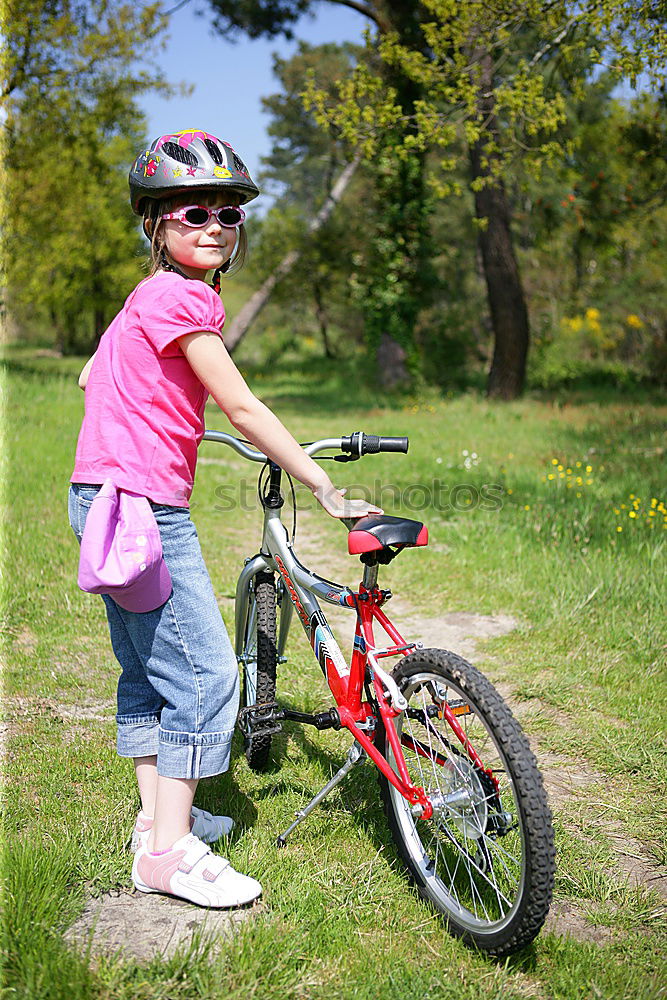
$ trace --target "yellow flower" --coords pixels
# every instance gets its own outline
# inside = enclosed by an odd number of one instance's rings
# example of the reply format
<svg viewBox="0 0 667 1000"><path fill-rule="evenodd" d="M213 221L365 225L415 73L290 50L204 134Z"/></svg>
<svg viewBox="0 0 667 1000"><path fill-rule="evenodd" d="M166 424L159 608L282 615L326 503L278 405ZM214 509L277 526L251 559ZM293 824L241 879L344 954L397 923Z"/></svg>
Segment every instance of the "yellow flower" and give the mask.
<svg viewBox="0 0 667 1000"><path fill-rule="evenodd" d="M573 483L569 482L568 481L567 486L568 489L573 488Z"/></svg>
<svg viewBox="0 0 667 1000"><path fill-rule="evenodd" d="M620 510L618 509L614 509L614 513L615 515L619 515L620 514Z"/></svg>
<svg viewBox="0 0 667 1000"><path fill-rule="evenodd" d="M530 505L525 505L524 508L525 511L529 511L531 509Z"/></svg>
<svg viewBox="0 0 667 1000"><path fill-rule="evenodd" d="M588 465L586 467L586 471L587 473L591 473L592 471L592 466Z"/></svg>
<svg viewBox="0 0 667 1000"><path fill-rule="evenodd" d="M547 477L548 480L551 481L555 479L555 474L553 473L549 473Z"/></svg>
<svg viewBox="0 0 667 1000"><path fill-rule="evenodd" d="M657 499L658 498L652 498L651 501L651 507L654 508L656 507L658 502Z"/></svg>
<svg viewBox="0 0 667 1000"><path fill-rule="evenodd" d="M626 509L626 505L622 503L621 506L620 504L621 509Z"/></svg>
<svg viewBox="0 0 667 1000"><path fill-rule="evenodd" d="M564 472L560 472L559 474L559 478L562 479L566 478L565 477L565 473Z"/></svg>
<svg viewBox="0 0 667 1000"><path fill-rule="evenodd" d="M563 470L563 466L560 464L559 463L557 467L559 472L562 472Z"/></svg>
<svg viewBox="0 0 667 1000"><path fill-rule="evenodd" d="M582 466L582 462L580 461L575 462L576 468L581 468Z"/></svg>
<svg viewBox="0 0 667 1000"><path fill-rule="evenodd" d="M644 325L643 321L635 314L630 314L626 316L626 321L627 325L633 328L637 329L641 329Z"/></svg>
<svg viewBox="0 0 667 1000"><path fill-rule="evenodd" d="M587 479L586 482L587 485L592 485L593 481L592 479Z"/></svg>
<svg viewBox="0 0 667 1000"><path fill-rule="evenodd" d="M577 485L582 485L583 483L583 481L582 477L577 477L576 480Z"/></svg>
<svg viewBox="0 0 667 1000"><path fill-rule="evenodd" d="M648 513L648 517L655 517L655 510L650 510Z"/></svg>
<svg viewBox="0 0 667 1000"><path fill-rule="evenodd" d="M572 475L572 469L570 468L566 469L567 475Z"/></svg>
<svg viewBox="0 0 667 1000"><path fill-rule="evenodd" d="M582 495L581 492L577 492L576 495L577 498L581 498Z"/></svg>
<svg viewBox="0 0 667 1000"><path fill-rule="evenodd" d="M637 516L636 511L630 511L628 515L630 518L635 519Z"/></svg>
<svg viewBox="0 0 667 1000"><path fill-rule="evenodd" d="M622 526L618 525L616 529L618 533L619 532L622 532L623 529Z"/></svg>
<svg viewBox="0 0 667 1000"><path fill-rule="evenodd" d="M507 492L510 496L513 492L513 490L512 489L508 489Z"/></svg>
<svg viewBox="0 0 667 1000"><path fill-rule="evenodd" d="M632 493L628 495L630 499L634 499L635 497L634 493Z"/></svg>
<svg viewBox="0 0 667 1000"><path fill-rule="evenodd" d="M593 307L586 310L586 318L589 320L596 321L600 319L600 311L596 308Z"/></svg>

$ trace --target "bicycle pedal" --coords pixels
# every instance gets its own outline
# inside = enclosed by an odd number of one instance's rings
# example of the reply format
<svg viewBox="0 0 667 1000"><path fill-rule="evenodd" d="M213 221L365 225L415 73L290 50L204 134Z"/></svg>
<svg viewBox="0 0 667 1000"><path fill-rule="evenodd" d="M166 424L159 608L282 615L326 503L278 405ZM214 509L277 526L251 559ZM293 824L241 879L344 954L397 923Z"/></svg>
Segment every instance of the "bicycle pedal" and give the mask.
<svg viewBox="0 0 667 1000"><path fill-rule="evenodd" d="M274 734L283 730L277 714L281 710L276 702L250 706L240 709L237 719L238 726L245 738L249 740Z"/></svg>

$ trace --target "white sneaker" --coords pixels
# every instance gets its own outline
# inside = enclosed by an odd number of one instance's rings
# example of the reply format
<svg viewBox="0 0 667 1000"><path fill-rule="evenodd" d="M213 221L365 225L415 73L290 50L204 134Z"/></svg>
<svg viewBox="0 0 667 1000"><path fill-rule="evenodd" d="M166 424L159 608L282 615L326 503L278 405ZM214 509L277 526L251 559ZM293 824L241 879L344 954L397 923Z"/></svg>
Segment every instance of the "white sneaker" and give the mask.
<svg viewBox="0 0 667 1000"><path fill-rule="evenodd" d="M135 887L140 891L148 893L156 892L170 894L203 906L222 908L242 906L261 896L262 888L258 881L235 871L227 860L214 854L207 845L191 833L180 839L168 851L158 854L150 854L142 843L134 858L132 876Z"/></svg>
<svg viewBox="0 0 667 1000"><path fill-rule="evenodd" d="M213 843L225 836L229 836L235 827L235 823L231 817L223 816L215 816L208 812L193 806L191 812L191 833L206 843ZM130 844L130 851L135 854L152 828L153 820L140 811L137 817Z"/></svg>

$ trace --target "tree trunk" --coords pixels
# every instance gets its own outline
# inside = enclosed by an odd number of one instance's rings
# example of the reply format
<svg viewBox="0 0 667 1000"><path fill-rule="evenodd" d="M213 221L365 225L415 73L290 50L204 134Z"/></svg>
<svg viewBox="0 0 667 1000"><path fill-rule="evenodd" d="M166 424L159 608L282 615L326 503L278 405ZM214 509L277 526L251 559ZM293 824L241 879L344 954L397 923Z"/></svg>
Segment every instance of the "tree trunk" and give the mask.
<svg viewBox="0 0 667 1000"><path fill-rule="evenodd" d="M100 340L106 329L105 314L104 310L99 307L94 308L93 328L93 332L91 340L91 354L95 353L99 345Z"/></svg>
<svg viewBox="0 0 667 1000"><path fill-rule="evenodd" d="M291 250L280 262L260 287L244 305L225 332L224 341L228 351L232 353L269 300L276 285L294 266L301 255L301 250ZM358 155L342 172L323 206L308 226L308 233L312 234L318 231L328 220L336 204L340 201L360 162Z"/></svg>
<svg viewBox="0 0 667 1000"><path fill-rule="evenodd" d="M501 179L493 178L492 167L493 157L483 139L471 146L470 155L473 180L486 179L485 185L475 192L476 217L481 223L479 240L494 338L494 352L487 385L487 396L507 400L518 398L524 388L529 339L529 327L528 314L511 232L511 215L505 187ZM482 57L482 72L478 105L480 112L487 124L486 129L492 142L497 132L497 123L494 111L492 59L486 55Z"/></svg>
<svg viewBox="0 0 667 1000"><path fill-rule="evenodd" d="M321 284L316 280L313 285L313 293L316 307L315 311L323 343L325 356L329 359L335 359L335 354L331 346L328 331L328 321Z"/></svg>
<svg viewBox="0 0 667 1000"><path fill-rule="evenodd" d="M385 333L381 336L376 355L378 370L378 380L381 388L391 390L405 384L410 375L406 366L407 354L404 348L393 338L389 334Z"/></svg>

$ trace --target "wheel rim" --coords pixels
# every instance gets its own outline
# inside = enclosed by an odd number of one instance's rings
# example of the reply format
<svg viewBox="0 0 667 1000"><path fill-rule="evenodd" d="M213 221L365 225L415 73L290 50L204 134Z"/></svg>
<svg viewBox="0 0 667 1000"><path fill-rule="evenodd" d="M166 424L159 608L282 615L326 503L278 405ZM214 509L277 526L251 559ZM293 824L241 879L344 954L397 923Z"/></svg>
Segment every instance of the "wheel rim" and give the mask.
<svg viewBox="0 0 667 1000"><path fill-rule="evenodd" d="M497 933L511 921L521 901L525 882L525 839L518 798L502 752L469 695L442 676L426 670L410 677L402 689L409 709L394 721L412 782L423 787L434 805L434 816L428 820L416 820L408 803L393 785L388 785L393 807L408 852L428 896L438 908L452 917L462 928L478 935ZM447 722L429 714L429 707L441 705L445 699L453 706L467 710L457 720L484 764L498 781L499 788L474 765ZM395 759L387 741L388 761L395 767Z"/></svg>

